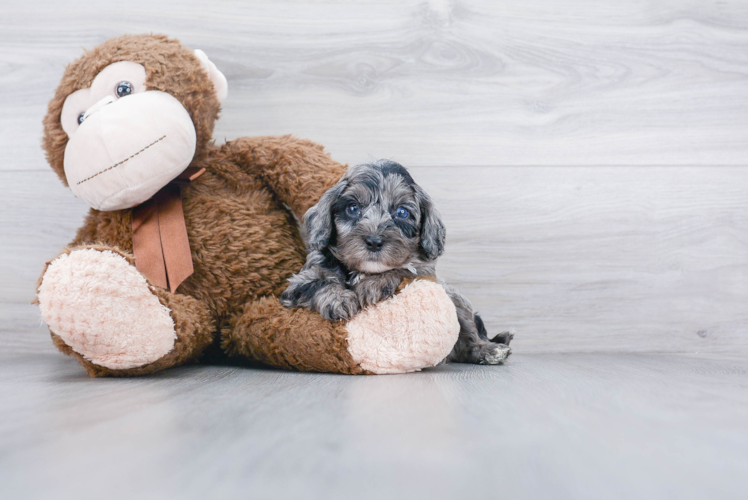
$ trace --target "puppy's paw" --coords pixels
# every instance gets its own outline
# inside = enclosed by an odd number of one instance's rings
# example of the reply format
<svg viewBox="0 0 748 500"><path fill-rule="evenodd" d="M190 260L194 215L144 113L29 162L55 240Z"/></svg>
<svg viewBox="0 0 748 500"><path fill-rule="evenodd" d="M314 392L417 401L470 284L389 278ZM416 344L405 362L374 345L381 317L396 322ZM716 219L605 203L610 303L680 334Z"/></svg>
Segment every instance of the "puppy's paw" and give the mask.
<svg viewBox="0 0 748 500"><path fill-rule="evenodd" d="M485 345L478 356L478 364L499 365L504 363L511 353L511 349L509 346L502 344Z"/></svg>
<svg viewBox="0 0 748 500"><path fill-rule="evenodd" d="M280 301L283 306L291 308L296 307L300 307L302 304L302 298L309 302L309 298L306 296L310 294L307 289L310 288L308 283L297 283L291 282L280 296Z"/></svg>
<svg viewBox="0 0 748 500"><path fill-rule="evenodd" d="M340 290L333 296L329 296L321 306L319 312L324 318L330 321L338 321L347 320L353 317L360 309L359 301L355 293L349 290Z"/></svg>
<svg viewBox="0 0 748 500"><path fill-rule="evenodd" d="M370 275L360 281L353 287L360 303L364 307L368 307L387 299L394 295L403 279L398 273L389 272Z"/></svg>
<svg viewBox="0 0 748 500"><path fill-rule="evenodd" d="M280 301L283 306L289 308L293 308L298 306L300 295L298 292L298 286L295 286L295 284L290 284L281 294L279 298Z"/></svg>
<svg viewBox="0 0 748 500"><path fill-rule="evenodd" d="M511 348L504 344L495 343L490 340L480 339L475 339L468 341L463 338L457 342L454 349L446 361L450 362L492 365L499 365L504 363L511 353Z"/></svg>
<svg viewBox="0 0 748 500"><path fill-rule="evenodd" d="M279 298L282 305L289 308L309 307L316 293L324 287L325 283L320 280L299 280L294 277L290 282L289 286L282 292Z"/></svg>

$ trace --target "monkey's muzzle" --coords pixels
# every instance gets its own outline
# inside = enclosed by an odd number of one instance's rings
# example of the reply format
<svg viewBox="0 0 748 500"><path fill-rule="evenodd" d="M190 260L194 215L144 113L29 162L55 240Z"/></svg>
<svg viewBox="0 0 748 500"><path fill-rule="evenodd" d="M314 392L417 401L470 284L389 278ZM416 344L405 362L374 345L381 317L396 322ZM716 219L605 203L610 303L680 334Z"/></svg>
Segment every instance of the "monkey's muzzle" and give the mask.
<svg viewBox="0 0 748 500"><path fill-rule="evenodd" d="M70 139L65 150L64 163L65 175L74 194L97 210L108 211L134 207L149 199L158 191L181 173L191 162L196 150L196 131L188 112L177 99L169 94L158 91L147 91L120 98L113 102L98 102L86 112L84 120Z"/></svg>

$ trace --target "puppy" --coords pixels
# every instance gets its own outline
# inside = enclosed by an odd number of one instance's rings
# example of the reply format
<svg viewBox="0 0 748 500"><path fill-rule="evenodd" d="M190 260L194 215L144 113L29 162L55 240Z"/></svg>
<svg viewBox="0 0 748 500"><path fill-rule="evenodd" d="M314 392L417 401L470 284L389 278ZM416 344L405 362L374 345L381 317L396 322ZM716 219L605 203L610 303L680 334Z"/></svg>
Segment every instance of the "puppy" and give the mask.
<svg viewBox="0 0 748 500"><path fill-rule="evenodd" d="M307 234L309 251L305 265L300 272L289 279L289 286L281 295L281 303L287 307L303 307L317 311L329 321L348 320L362 308L372 305L394 294L403 278L416 276L435 277L435 262L444 250L445 228L428 195L418 186L405 168L396 162L382 160L351 167L340 181L323 195L319 202L305 213L304 223ZM465 297L452 287L441 282L455 305L461 329L455 346L447 361L486 364L501 364L511 352L508 345L513 335L506 331L489 340L482 320Z"/></svg>

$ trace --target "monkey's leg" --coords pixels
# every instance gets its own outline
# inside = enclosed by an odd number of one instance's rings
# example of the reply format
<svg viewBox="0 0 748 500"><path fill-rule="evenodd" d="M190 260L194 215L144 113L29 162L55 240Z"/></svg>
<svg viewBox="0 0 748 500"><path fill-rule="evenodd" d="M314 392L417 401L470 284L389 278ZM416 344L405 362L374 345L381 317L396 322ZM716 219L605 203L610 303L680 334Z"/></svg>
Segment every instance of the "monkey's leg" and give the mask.
<svg viewBox="0 0 748 500"><path fill-rule="evenodd" d="M215 326L207 307L192 297L176 294L151 286L135 267L132 256L115 248L102 245L88 245L67 250L48 263L38 285L37 298L44 321L49 325L54 343L62 352L75 356L90 376L129 376L150 373L195 359L212 342Z"/></svg>
<svg viewBox="0 0 748 500"><path fill-rule="evenodd" d="M304 309L289 309L282 306L276 297L266 297L246 305L243 313L233 319L231 327L222 332L222 345L227 354L244 356L278 367L295 370L355 374L406 373L437 365L447 356L456 342L459 329L454 306L442 287L431 281L417 280L392 297L360 312L348 322L328 322L317 313Z"/></svg>

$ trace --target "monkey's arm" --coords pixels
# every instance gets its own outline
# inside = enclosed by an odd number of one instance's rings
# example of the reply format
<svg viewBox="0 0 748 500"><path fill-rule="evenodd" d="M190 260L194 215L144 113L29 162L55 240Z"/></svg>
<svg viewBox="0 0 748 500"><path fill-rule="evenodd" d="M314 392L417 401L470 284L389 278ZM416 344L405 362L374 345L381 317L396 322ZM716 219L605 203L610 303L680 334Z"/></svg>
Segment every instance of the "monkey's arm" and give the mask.
<svg viewBox="0 0 748 500"><path fill-rule="evenodd" d="M396 296L361 311L348 322L328 322L313 310L284 308L276 297L264 297L246 304L243 311L232 318L231 324L221 330L223 350L230 355L244 356L278 367L297 370L353 374L364 373L403 373L415 371L438 364L448 355L455 343L460 328L453 305L443 288L436 283L425 280L417 280L401 290Z"/></svg>
<svg viewBox="0 0 748 500"><path fill-rule="evenodd" d="M347 167L331 159L322 146L307 140L299 139L289 135L284 136L246 137L234 140L227 144L232 158L240 166L263 180L276 194L281 201L290 207L300 221L311 206L317 203L324 192L334 185L343 175Z"/></svg>

